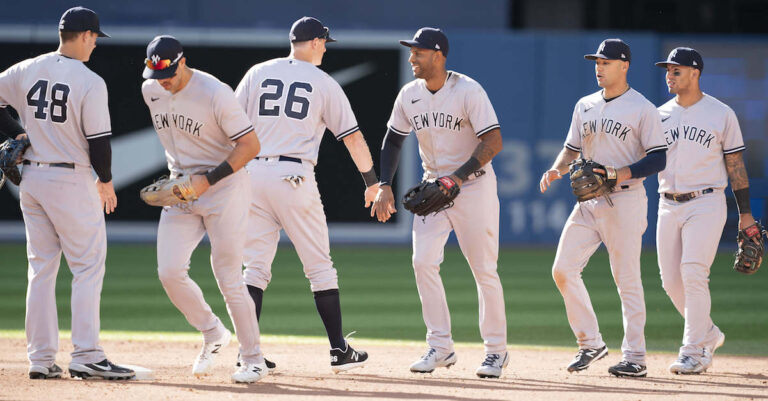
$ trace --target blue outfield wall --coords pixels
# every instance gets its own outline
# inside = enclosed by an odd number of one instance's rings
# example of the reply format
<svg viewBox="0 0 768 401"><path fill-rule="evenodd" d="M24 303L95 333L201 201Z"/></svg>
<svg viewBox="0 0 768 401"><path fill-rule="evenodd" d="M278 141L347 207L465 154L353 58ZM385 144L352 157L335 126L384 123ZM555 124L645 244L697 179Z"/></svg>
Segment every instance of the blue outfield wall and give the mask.
<svg viewBox="0 0 768 401"><path fill-rule="evenodd" d="M715 40L725 45L742 41L711 37L688 37L680 39L652 34L600 33L528 33L496 34L459 33L449 35L451 46L448 68L469 75L481 83L488 93L499 117L504 138L504 151L492 161L498 177L498 186L501 205L501 242L507 245L538 244L554 245L575 202L567 179L559 181L544 195L539 192L538 185L542 172L549 168L564 142L575 103L583 96L599 90L594 75L594 62L583 59L584 54L593 53L604 38L620 37L631 45L632 59L628 79L631 86L658 106L671 98L666 89L663 70L652 64L663 59L671 48L682 45L704 46ZM706 69L701 81L704 90L732 106L739 117L748 147L746 155L752 178L753 208L756 217L763 217L767 168L765 130L768 126L766 118L768 85L765 56L755 83L761 92L751 98L744 92L737 91L748 77L755 79L754 68L745 67L747 56L703 53ZM644 238L646 244L655 244L656 211L658 206L657 181L654 175L645 184L648 196L648 226ZM731 239L734 235L736 212L729 209L729 222L726 226L724 239Z"/></svg>

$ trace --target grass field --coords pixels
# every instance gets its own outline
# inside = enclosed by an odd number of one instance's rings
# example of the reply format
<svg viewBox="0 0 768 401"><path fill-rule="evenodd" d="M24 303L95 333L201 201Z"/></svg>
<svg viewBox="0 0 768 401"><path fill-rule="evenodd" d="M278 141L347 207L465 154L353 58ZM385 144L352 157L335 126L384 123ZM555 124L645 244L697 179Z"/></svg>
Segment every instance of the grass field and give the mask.
<svg viewBox="0 0 768 401"><path fill-rule="evenodd" d="M356 337L376 339L424 340L425 331L410 261L410 247L333 247L332 256L339 272L345 331L357 330ZM563 302L551 278L550 270L555 250L503 249L500 255L499 270L505 292L509 344L577 347L567 322ZM110 245L101 306L102 331L179 332L194 332L167 298L156 275L155 249L153 245ZM721 252L713 265L711 280L714 320L728 336L721 353L768 355L768 296L768 271L745 277L732 271L732 255ZM279 250L273 266L273 281L265 294L261 326L263 334L273 335L323 336L324 332L299 261L292 247L284 246ZM456 341L480 343L477 321L477 296L474 281L463 257L457 248L447 248L442 273L452 314L453 334ZM648 350L675 352L682 336L683 322L662 290L654 252L644 252L642 262L648 316L646 330ZM0 331L24 330L26 280L26 258L24 245L3 243L0 247ZM607 254L602 250L594 255L583 275L601 324L601 331L610 348L619 349L623 332L620 302L609 270ZM190 274L200 285L213 309L231 329L224 304L209 267L209 248L202 246L194 253ZM69 302L71 275L63 262L57 285L60 328L67 331L70 323Z"/></svg>

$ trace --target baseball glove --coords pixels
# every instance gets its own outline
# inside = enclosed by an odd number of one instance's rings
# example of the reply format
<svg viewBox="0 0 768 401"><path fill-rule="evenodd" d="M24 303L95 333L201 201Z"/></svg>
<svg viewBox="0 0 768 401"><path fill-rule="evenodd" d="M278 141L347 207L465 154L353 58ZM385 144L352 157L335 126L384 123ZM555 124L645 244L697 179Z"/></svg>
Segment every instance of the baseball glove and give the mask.
<svg viewBox="0 0 768 401"><path fill-rule="evenodd" d="M734 266L734 270L744 274L750 275L755 273L760 267L764 251L764 246L763 235L768 235L759 222L756 222L755 224L739 231L737 237L738 250L736 254L736 258Z"/></svg>
<svg viewBox="0 0 768 401"><path fill-rule="evenodd" d="M198 196L191 183L191 176L186 175L174 178L170 178L166 176L161 177L152 184L145 187L140 191L140 197L146 203L152 206L173 206L182 203L187 203L197 200Z"/></svg>
<svg viewBox="0 0 768 401"><path fill-rule="evenodd" d="M612 167L607 167L592 160L579 158L570 163L570 177L572 190L580 203L610 193L616 184L617 180L616 170ZM596 172L595 169L602 169L605 173Z"/></svg>
<svg viewBox="0 0 768 401"><path fill-rule="evenodd" d="M9 181L18 186L21 180L21 175L17 165L21 162L23 154L30 145L29 139L25 137L22 139L8 139L0 145L0 169L4 178L7 178Z"/></svg>
<svg viewBox="0 0 768 401"><path fill-rule="evenodd" d="M426 216L433 213L437 213L453 206L453 201L458 195L460 191L460 187L454 180L447 176L439 178L435 181L424 181L408 190L403 199L403 203L405 208L415 214L421 216Z"/></svg>

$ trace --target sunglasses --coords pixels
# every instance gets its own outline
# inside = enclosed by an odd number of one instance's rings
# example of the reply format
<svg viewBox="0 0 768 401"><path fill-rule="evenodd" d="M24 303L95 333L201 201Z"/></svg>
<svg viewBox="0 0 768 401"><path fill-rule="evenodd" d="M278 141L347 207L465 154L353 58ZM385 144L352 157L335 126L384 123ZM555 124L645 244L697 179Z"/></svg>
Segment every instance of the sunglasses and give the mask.
<svg viewBox="0 0 768 401"><path fill-rule="evenodd" d="M145 59L145 63L148 68L152 70L163 70L168 68L178 63L182 56L182 53L179 53L178 57L174 60L168 59L161 59L155 62L149 58Z"/></svg>

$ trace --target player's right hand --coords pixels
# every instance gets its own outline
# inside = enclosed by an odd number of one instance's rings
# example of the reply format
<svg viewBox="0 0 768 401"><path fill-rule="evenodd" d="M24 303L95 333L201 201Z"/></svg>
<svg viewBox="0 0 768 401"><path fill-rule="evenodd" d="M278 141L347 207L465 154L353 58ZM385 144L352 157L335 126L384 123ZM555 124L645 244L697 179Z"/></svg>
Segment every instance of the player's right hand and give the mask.
<svg viewBox="0 0 768 401"><path fill-rule="evenodd" d="M379 185L379 187L376 198L371 209L371 218L375 214L379 222L385 222L390 218L392 214L398 212L394 206L394 196L390 185Z"/></svg>
<svg viewBox="0 0 768 401"><path fill-rule="evenodd" d="M96 185L97 189L101 202L101 206L107 215L108 214L112 213L115 209L117 205L117 200L112 181L105 183L96 178Z"/></svg>
<svg viewBox="0 0 768 401"><path fill-rule="evenodd" d="M559 179L563 177L557 169L550 169L543 174L540 183L540 192L542 193L546 192L549 187L553 181L554 181Z"/></svg>

